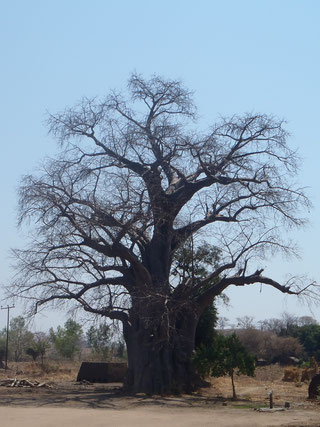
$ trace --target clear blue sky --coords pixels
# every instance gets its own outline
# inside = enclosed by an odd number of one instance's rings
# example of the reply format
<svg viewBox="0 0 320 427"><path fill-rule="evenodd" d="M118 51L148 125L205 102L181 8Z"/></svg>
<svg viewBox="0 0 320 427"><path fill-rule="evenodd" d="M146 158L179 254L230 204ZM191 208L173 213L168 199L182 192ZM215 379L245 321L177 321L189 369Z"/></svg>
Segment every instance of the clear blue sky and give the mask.
<svg viewBox="0 0 320 427"><path fill-rule="evenodd" d="M156 73L171 78L181 78L189 88L195 90L195 98L204 123L214 122L219 115L239 114L249 111L268 113L287 119L291 145L297 148L304 160L299 178L301 185L307 186L314 208L310 215L310 227L293 235L302 249L300 261L276 259L265 262L266 272L281 281L287 273L306 274L320 282L318 246L320 235L319 221L320 205L318 172L320 153L319 137L320 67L320 2L315 0L191 0L176 0L156 2L144 0L80 0L56 1L12 0L1 3L0 18L1 61L0 75L1 103L0 107L1 135L0 283L7 284L11 274L8 252L10 248L23 244L23 237L16 227L16 191L22 175L32 172L43 157L54 154L56 149L55 142L48 137L44 123L46 111L55 112L75 103L80 97L106 94L109 88L124 88L130 72L137 71L147 76ZM227 311L221 308L221 313L231 319L246 315L254 316L257 320L279 316L285 310L300 315L310 315L309 307L297 305L295 297L287 298L274 291L256 286L250 289L236 289L229 292L232 307ZM36 321L36 328L42 328L63 323L62 313L51 314ZM3 310L0 314L0 328L4 326L5 318ZM319 308L314 307L313 315L320 320ZM21 314L21 308L17 306L12 315Z"/></svg>

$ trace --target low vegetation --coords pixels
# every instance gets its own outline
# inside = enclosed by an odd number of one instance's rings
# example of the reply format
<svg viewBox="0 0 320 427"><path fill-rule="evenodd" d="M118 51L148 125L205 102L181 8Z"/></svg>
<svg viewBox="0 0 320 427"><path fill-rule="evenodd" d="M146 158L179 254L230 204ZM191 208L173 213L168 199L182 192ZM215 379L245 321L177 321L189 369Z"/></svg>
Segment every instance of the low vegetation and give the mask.
<svg viewBox="0 0 320 427"><path fill-rule="evenodd" d="M238 323L237 328L224 329L220 332L227 334L235 332L244 346L250 354L254 355L255 359L260 362L266 364L279 363L283 365L290 364L298 364L307 367L312 357L320 363L320 326L316 320L308 316L296 317L285 312L280 319L268 319L255 323L252 317L246 316L242 318L238 318Z"/></svg>
<svg viewBox="0 0 320 427"><path fill-rule="evenodd" d="M239 376L255 376L256 365L263 364L297 365L293 367L281 367L281 381L301 384L307 382L318 372L320 341L317 337L320 330L320 326L313 318L294 318L284 314L283 319L270 319L255 325L252 319L239 319L241 328L216 330L217 312L214 304L205 311L195 335L197 345L194 357L194 364L201 377L230 377L232 386L232 397L237 398L236 386ZM64 325L55 330L51 328L49 333L30 331L22 316L11 319L9 333L9 367L17 372L25 372L33 378L42 377L50 378L64 377L68 379L75 378L81 360L104 361L125 360L126 350L124 342L110 324L100 322L84 331L79 323L72 319L67 320ZM0 332L0 366L4 367L6 328Z"/></svg>
<svg viewBox="0 0 320 427"><path fill-rule="evenodd" d="M11 364L14 362L25 362L32 359L35 362L39 362L43 370L50 370L54 369L55 363L61 361L71 361L90 360L101 361L125 359L126 355L126 351L124 343L120 336L112 331L112 327L104 323L93 325L84 333L81 325L72 319L68 319L63 326L59 326L55 331L52 327L48 333L42 332L31 332L22 316L11 319L9 330L8 360ZM0 331L0 367L5 368L4 362L6 349L6 330L5 328Z"/></svg>

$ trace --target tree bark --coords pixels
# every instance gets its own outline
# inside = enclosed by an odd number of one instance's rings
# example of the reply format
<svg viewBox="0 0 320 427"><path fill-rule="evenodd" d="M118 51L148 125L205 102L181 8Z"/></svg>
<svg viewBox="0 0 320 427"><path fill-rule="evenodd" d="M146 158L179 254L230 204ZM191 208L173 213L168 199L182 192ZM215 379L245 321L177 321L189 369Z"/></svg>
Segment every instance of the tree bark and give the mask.
<svg viewBox="0 0 320 427"><path fill-rule="evenodd" d="M195 313L191 309L175 310L165 307L160 317L159 310L163 304L158 301L158 305L152 304L155 310L146 305L138 309L133 306L130 313L129 321L124 326L124 335L127 346L128 356L128 371L124 387L131 392L143 392L149 394L167 394L190 393L196 386L197 377L192 365L192 355L194 347L195 332L198 319Z"/></svg>

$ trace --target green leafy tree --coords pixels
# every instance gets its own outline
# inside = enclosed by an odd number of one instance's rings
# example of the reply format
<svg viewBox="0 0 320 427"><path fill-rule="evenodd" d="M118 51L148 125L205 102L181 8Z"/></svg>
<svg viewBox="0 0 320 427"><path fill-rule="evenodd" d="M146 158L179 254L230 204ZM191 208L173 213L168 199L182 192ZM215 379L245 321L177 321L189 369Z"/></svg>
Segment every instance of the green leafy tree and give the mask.
<svg viewBox="0 0 320 427"><path fill-rule="evenodd" d="M221 334L217 334L210 346L202 346L197 349L194 359L194 363L198 370L203 376L210 374L211 376L218 377L226 375L230 376L232 385L233 397L235 399L237 398L234 380L234 376L242 374L254 377L255 367L254 357L248 353L246 349L235 334L229 336L225 336Z"/></svg>
<svg viewBox="0 0 320 427"><path fill-rule="evenodd" d="M203 243L195 248L193 239L189 239L183 247L179 248L175 255L174 262L174 273L179 281L189 280L194 285L195 285L205 278L210 276L210 272L217 268L220 254L220 250L214 246L206 243ZM202 345L209 345L215 337L215 329L217 322L217 311L214 299L211 304L205 309L199 318L196 329L195 336L195 348L196 348ZM208 287L212 286L213 282L217 282L217 278L213 277L208 283ZM220 295L220 297L226 300L225 296Z"/></svg>
<svg viewBox="0 0 320 427"><path fill-rule="evenodd" d="M214 301L210 306L206 308L200 317L197 326L195 336L195 347L196 349L202 345L207 346L212 342L216 335L217 315L217 310Z"/></svg>
<svg viewBox="0 0 320 427"><path fill-rule="evenodd" d="M91 326L87 332L86 336L88 344L92 350L96 357L103 359L101 360L106 360L109 354L112 335L111 326L105 323L100 323L97 327Z"/></svg>
<svg viewBox="0 0 320 427"><path fill-rule="evenodd" d="M313 355L320 363L320 325L316 324L308 324L304 326L300 326L291 327L290 331L290 335L299 339L300 342L303 346L310 359Z"/></svg>
<svg viewBox="0 0 320 427"><path fill-rule="evenodd" d="M50 339L48 335L42 332L39 332L34 334L34 336L33 340L30 344L30 345L26 350L26 354L30 355L35 362L40 355L41 358L41 362L43 365L44 357L45 355L47 350L50 346Z"/></svg>
<svg viewBox="0 0 320 427"><path fill-rule="evenodd" d="M22 316L14 317L10 322L9 333L9 354L16 362L20 362L25 354L26 350L30 343L33 339L33 332L29 331L24 319Z"/></svg>
<svg viewBox="0 0 320 427"><path fill-rule="evenodd" d="M82 336L82 326L72 319L68 319L65 323L63 328L59 326L55 332L52 327L50 330L50 338L54 346L57 351L63 358L72 359L74 358L76 352L80 351L80 347Z"/></svg>

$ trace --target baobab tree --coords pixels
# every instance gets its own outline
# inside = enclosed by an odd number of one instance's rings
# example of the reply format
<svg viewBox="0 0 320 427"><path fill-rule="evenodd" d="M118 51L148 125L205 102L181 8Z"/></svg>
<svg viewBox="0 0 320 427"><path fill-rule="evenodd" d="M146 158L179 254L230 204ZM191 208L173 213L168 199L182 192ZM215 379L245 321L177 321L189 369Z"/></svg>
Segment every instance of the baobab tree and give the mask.
<svg viewBox="0 0 320 427"><path fill-rule="evenodd" d="M300 226L304 223L302 212L309 205L302 189L295 184L298 158L286 143L287 135L281 120L261 114L251 114L222 119L207 131L197 130L196 113L191 94L179 81L168 80L155 76L148 80L134 73L130 78L126 95L115 91L103 99L84 99L74 107L49 117L49 130L60 142L61 156L45 161L41 171L23 178L20 190L19 222L35 228L29 247L13 252L17 262L18 273L12 288L15 294L29 299L33 313L49 304L60 306L64 302L70 302L90 313L121 321L128 352L128 371L126 386L133 391L152 393L167 393L192 390L193 384L192 356L196 325L201 314L229 285L241 286L259 283L289 294L313 292L313 285L304 286L294 280L282 284L264 275L259 263L270 252L295 250L280 238L285 227ZM195 247L207 241L219 250L219 262L214 263L207 277L196 278L175 261L175 253L191 239Z"/></svg>

